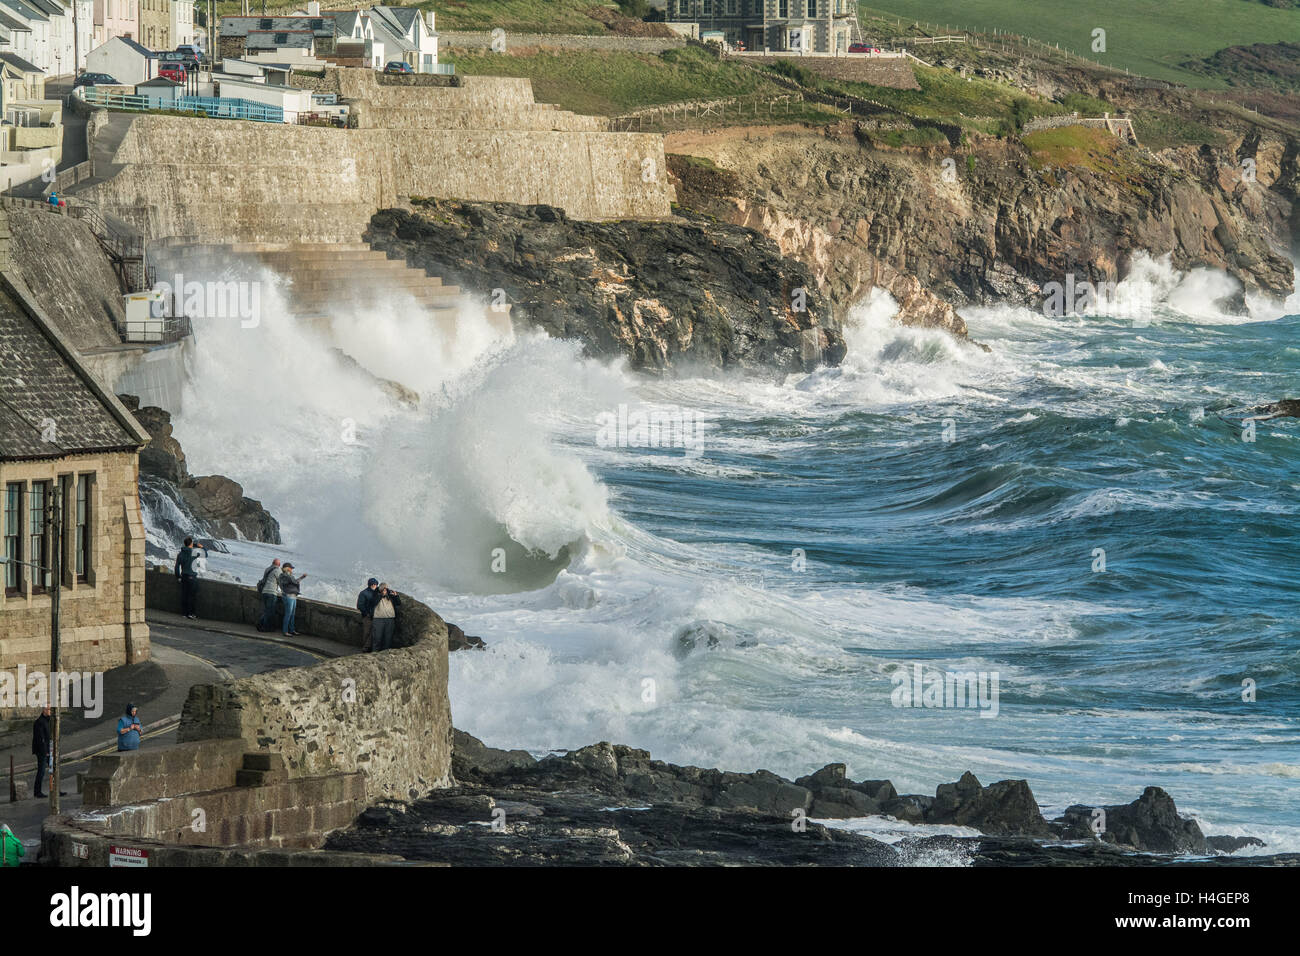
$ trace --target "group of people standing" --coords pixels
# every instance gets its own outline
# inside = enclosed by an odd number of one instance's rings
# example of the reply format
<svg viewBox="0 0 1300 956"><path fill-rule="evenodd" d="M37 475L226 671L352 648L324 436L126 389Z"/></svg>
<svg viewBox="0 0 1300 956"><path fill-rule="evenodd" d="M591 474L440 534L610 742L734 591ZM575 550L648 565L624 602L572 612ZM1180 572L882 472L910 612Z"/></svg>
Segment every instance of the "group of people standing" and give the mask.
<svg viewBox="0 0 1300 956"><path fill-rule="evenodd" d="M301 581L307 577L306 573L296 574L292 562L282 563L277 557L264 572L256 587L262 599L263 611L256 628L260 631L269 631L274 629L277 601L283 602L282 631L283 636L296 636L296 609L300 591Z"/></svg>
<svg viewBox="0 0 1300 956"><path fill-rule="evenodd" d="M356 606L361 615L363 647L363 652L377 652L390 649L395 635L396 614L400 604L400 599L396 591L389 588L388 584L371 577L366 586L358 595Z"/></svg>

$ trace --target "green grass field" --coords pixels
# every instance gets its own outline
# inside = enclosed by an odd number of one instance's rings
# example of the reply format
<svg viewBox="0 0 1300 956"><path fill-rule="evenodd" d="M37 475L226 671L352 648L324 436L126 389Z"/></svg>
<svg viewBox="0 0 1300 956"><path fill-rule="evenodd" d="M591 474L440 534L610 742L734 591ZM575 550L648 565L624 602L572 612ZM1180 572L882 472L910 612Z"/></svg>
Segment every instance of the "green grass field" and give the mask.
<svg viewBox="0 0 1300 956"><path fill-rule="evenodd" d="M662 56L634 53L541 51L528 55L479 53L459 50L445 52L439 59L455 63L458 73L530 77L536 98L583 114L614 115L642 107L687 101L784 94L788 91L765 79L761 75L712 57L697 48L666 51Z"/></svg>
<svg viewBox="0 0 1300 956"><path fill-rule="evenodd" d="M1221 86L1216 80L1181 67L1182 63L1232 45L1285 41L1300 42L1300 9L1278 9L1253 0L874 0L860 7L860 16L891 15L902 18L905 27L916 21L932 24L935 32L968 30L991 33L994 27L1054 44L1113 67L1200 87ZM1105 29L1106 53L1092 53L1093 29Z"/></svg>

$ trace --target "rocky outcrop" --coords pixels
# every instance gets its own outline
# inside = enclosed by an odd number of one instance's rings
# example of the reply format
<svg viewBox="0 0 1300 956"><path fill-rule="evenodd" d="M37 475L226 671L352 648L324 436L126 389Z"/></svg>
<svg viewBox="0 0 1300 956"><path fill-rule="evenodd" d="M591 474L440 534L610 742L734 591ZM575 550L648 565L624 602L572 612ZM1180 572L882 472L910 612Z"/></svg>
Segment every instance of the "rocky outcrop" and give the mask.
<svg viewBox="0 0 1300 956"><path fill-rule="evenodd" d="M654 222L592 222L572 220L555 207L427 200L415 203L411 211L385 210L375 215L365 236L372 246L483 295L490 303L503 295L513 318L544 329L552 336L580 340L591 355L626 355L633 367L658 373L685 366L799 371L839 362L846 351L839 324L806 265L784 257L775 243L753 230L701 220Z"/></svg>
<svg viewBox="0 0 1300 956"><path fill-rule="evenodd" d="M242 485L222 475L193 476L189 474L183 449L173 435L170 412L155 406L140 407L138 396L120 395L120 399L149 433L152 439L140 452L141 493L166 498L176 507L180 521L194 519L198 527L168 529L172 535L182 537L192 534L220 538L234 538L274 544L281 543L279 523L259 502L244 495ZM151 509L152 515L161 515L166 509L156 507Z"/></svg>
<svg viewBox="0 0 1300 956"><path fill-rule="evenodd" d="M409 859L469 865L902 865L914 862L982 865L1134 865L1151 859L1134 855L1135 848L1163 853L1187 853L1200 833L1194 822L1180 818L1166 794L1152 787L1130 806L1104 808L1119 833L1117 839L1097 840L1086 826L1092 808L1071 808L1080 820L1045 822L1025 781L1001 781L984 788L970 772L955 783L940 785L935 796L898 795L888 780L849 780L844 764L832 764L792 781L766 771L742 774L652 761L647 751L604 742L535 760L527 751L494 749L458 729L453 732L452 770L457 785L406 805L383 803L365 811L354 828L331 836L330 849L399 854ZM981 836L905 837L890 845L867 836L823 825L818 820L883 815L916 823L951 824L981 831ZM1201 842L1224 852L1259 844L1253 838L1212 838ZM1292 857L1251 857L1249 862L1292 862ZM1082 821L1084 830L1070 835L1064 831Z"/></svg>
<svg viewBox="0 0 1300 956"><path fill-rule="evenodd" d="M1101 828L1097 835L1102 841L1141 851L1184 854L1205 854L1211 852L1211 846L1195 821L1180 817L1173 800L1161 787L1147 787L1138 800L1130 804L1098 807L1070 806L1059 822L1063 825L1062 832L1071 835L1094 832L1091 828Z"/></svg>

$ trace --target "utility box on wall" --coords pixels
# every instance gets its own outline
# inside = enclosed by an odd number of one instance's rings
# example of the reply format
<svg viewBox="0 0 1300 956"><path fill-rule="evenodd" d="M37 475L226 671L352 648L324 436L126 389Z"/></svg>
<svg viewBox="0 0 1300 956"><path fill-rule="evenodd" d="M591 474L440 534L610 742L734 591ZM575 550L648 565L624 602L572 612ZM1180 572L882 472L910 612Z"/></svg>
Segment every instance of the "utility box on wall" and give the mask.
<svg viewBox="0 0 1300 956"><path fill-rule="evenodd" d="M122 327L123 341L143 343L161 343L164 337L166 312L163 293L157 289L145 292L131 293L124 296L124 318Z"/></svg>

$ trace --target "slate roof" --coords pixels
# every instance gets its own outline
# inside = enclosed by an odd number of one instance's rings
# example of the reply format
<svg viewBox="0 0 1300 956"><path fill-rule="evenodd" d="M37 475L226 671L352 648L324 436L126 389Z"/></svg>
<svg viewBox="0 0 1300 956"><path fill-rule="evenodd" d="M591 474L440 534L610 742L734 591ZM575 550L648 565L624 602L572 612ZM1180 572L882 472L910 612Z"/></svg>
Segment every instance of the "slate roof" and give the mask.
<svg viewBox="0 0 1300 956"><path fill-rule="evenodd" d="M26 460L56 458L74 454L136 450L148 441L148 436L126 410L82 365L79 355L38 308L26 308L7 274L0 276L0 460ZM54 423L54 442L43 440L43 424Z"/></svg>
<svg viewBox="0 0 1300 956"><path fill-rule="evenodd" d="M139 43L132 38L119 36L113 39L119 40L131 49L144 56L151 59L157 58L158 54Z"/></svg>
<svg viewBox="0 0 1300 956"><path fill-rule="evenodd" d="M0 61L8 64L23 73L35 73L39 74L44 72L40 68L13 53L0 53Z"/></svg>
<svg viewBox="0 0 1300 956"><path fill-rule="evenodd" d="M245 46L247 50L268 50L294 48L311 49L316 39L315 35L310 31L251 31L247 34ZM285 40L277 41L277 36L283 36Z"/></svg>
<svg viewBox="0 0 1300 956"><path fill-rule="evenodd" d="M18 18L13 12L7 8L0 7L0 25L3 25L11 31L32 33L31 27Z"/></svg>
<svg viewBox="0 0 1300 956"><path fill-rule="evenodd" d="M29 21L34 20L48 22L49 15L37 8L25 2L25 0L0 0L0 4L2 4Z"/></svg>
<svg viewBox="0 0 1300 956"><path fill-rule="evenodd" d="M52 16L60 17L67 15L68 10L63 4L55 2L55 0L24 0L30 5Z"/></svg>
<svg viewBox="0 0 1300 956"><path fill-rule="evenodd" d="M245 17L222 17L219 22L219 37L244 37L254 32L268 30L279 32L304 30L312 31L318 36L327 37L333 36L336 28L333 14L324 14L316 17L299 16L257 17L253 16ZM312 25L313 21L321 21L321 26L313 31ZM270 21L270 26L264 27L260 24L265 20Z"/></svg>
<svg viewBox="0 0 1300 956"><path fill-rule="evenodd" d="M403 33L410 30L413 21L420 17L421 12L418 8L397 6L376 5L371 9L394 22Z"/></svg>

